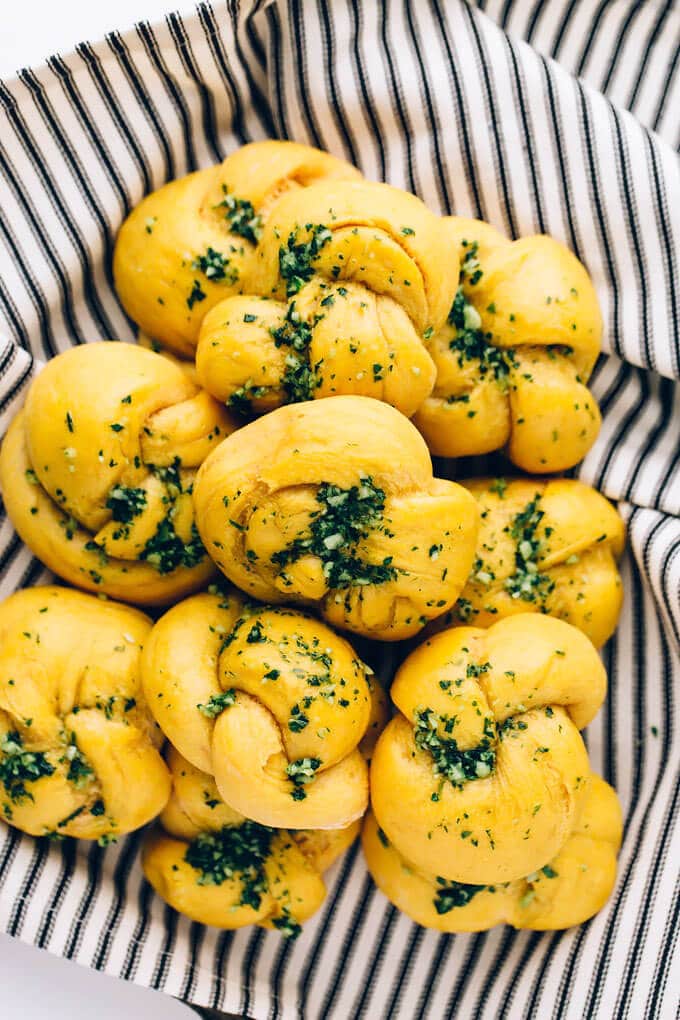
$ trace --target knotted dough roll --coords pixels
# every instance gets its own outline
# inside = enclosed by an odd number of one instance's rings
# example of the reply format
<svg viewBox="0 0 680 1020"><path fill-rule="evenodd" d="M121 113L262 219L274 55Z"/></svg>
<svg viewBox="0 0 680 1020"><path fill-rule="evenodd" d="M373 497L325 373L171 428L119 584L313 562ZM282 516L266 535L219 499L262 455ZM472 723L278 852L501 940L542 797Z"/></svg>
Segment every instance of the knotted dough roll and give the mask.
<svg viewBox="0 0 680 1020"><path fill-rule="evenodd" d="M586 749L579 731L595 716L606 694L606 674L595 649L583 633L556 618L525 613L502 620L487 630L461 626L441 633L419 645L398 671L390 694L399 711L380 736L371 762L371 799L378 823L402 855L424 871L461 883L494 884L522 878L556 856L574 828L588 790L590 771Z"/></svg>
<svg viewBox="0 0 680 1020"><path fill-rule="evenodd" d="M170 776L158 751L162 738L147 708L141 687L140 670L141 648L151 628L151 620L137 610L55 585L21 590L0 604L0 802L5 820L29 834L106 840L141 827L161 812L170 794Z"/></svg>
<svg viewBox="0 0 680 1020"><path fill-rule="evenodd" d="M583 923L597 913L607 901L616 880L616 858L622 835L621 809L614 790L597 775L591 774L586 798L573 830L558 854L540 868L518 880L494 885L458 883L418 869L405 860L379 827L373 814L367 814L362 833L362 844L369 870L377 885L393 904L419 924L440 931L454 933L486 930L504 922L518 929L551 930L562 929Z"/></svg>
<svg viewBox="0 0 680 1020"><path fill-rule="evenodd" d="M322 874L348 847L360 831L357 821L340 830L322 832L303 830L294 832L266 827L244 817L223 801L212 777L199 770L169 746L167 758L172 777L172 795L161 817L161 825L147 835L142 854L143 871L153 887L170 906L197 922L224 929L235 929L252 924L277 929L286 937L294 937L300 933L300 925L319 909L326 895Z"/></svg>
<svg viewBox="0 0 680 1020"><path fill-rule="evenodd" d="M230 297L213 308L203 321L197 352L198 380L219 399L245 414L262 413L280 405L339 394L358 394L384 400L411 417L432 390L436 369L422 342L423 334L442 327L455 292L456 278L450 267L458 258L457 247L441 223L415 196L390 186L363 181L335 182L317 185L285 196L271 212L257 251L258 269L254 284L255 297Z"/></svg>
<svg viewBox="0 0 680 1020"><path fill-rule="evenodd" d="M452 217L445 220L451 240L460 245L460 285L445 325L425 341L438 369L435 388L414 419L434 454L451 457L479 454L506 447L511 461L528 472L555 472L571 467L583 459L598 434L601 419L597 403L586 385L600 350L603 323L594 287L583 265L563 244L547 236L525 237L511 243L486 223ZM457 277L458 265L454 262L452 272Z"/></svg>
<svg viewBox="0 0 680 1020"><path fill-rule="evenodd" d="M192 358L202 318L210 308L230 294L251 293L256 246L261 237L264 224L280 197L323 180L362 179L359 171L347 163L317 149L291 142L270 140L246 145L232 153L220 164L169 182L143 199L123 223L116 242L113 265L116 290L127 313L149 336L184 357Z"/></svg>
<svg viewBox="0 0 680 1020"><path fill-rule="evenodd" d="M201 467L194 491L197 525L207 549L223 573L242 590L261 600L315 605L332 624L385 641L415 635L428 620L446 611L458 597L472 565L477 529L477 511L474 499L458 484L433 478L430 458L422 438L406 418L384 403L364 397L340 396L278 409L237 431Z"/></svg>
<svg viewBox="0 0 680 1020"><path fill-rule="evenodd" d="M75 347L51 360L31 384L24 409L14 418L0 451L0 485L8 514L23 541L51 570L77 586L140 604L163 604L203 586L214 570L196 531L191 493L195 472L207 453L236 427L229 415L212 397L197 388L177 365L150 351L119 342L100 342Z"/></svg>
<svg viewBox="0 0 680 1020"><path fill-rule="evenodd" d="M157 622L146 644L143 661L144 690L156 720L172 744L196 767L214 776L223 799L236 810L261 824L277 827L333 829L344 827L364 814L368 797L367 766L358 747L372 718L371 691L365 668L348 643L319 621L297 611L276 607L245 606L240 595L207 594L195 596L173 607Z"/></svg>
<svg viewBox="0 0 680 1020"><path fill-rule="evenodd" d="M558 617L582 630L598 648L614 633L622 605L623 590L617 564L625 543L625 525L614 507L600 493L580 481L569 479L485 479L460 481L476 498L480 512L480 528L475 561L467 583L453 609L431 625L437 629L462 622L484 627L512 614L534 611Z"/></svg>

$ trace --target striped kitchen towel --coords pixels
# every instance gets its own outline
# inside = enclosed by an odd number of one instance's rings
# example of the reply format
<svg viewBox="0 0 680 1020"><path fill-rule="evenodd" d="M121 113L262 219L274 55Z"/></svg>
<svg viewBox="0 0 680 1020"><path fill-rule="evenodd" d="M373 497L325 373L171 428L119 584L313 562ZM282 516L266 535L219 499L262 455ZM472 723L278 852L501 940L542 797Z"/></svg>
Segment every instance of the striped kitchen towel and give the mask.
<svg viewBox="0 0 680 1020"><path fill-rule="evenodd" d="M625 809L625 835L618 882L609 904L591 923L564 933L494 932L454 937L423 930L398 913L372 885L356 846L334 869L327 902L294 944L258 929L225 934L193 924L164 906L140 876L137 836L108 849L68 841L56 846L0 827L0 926L15 936L99 969L185 998L250 1017L319 1020L474 1017L671 1018L677 1013L678 858L678 685L680 681L680 291L680 12L673 0L487 0L476 5L457 0L230 0L201 5L194 16L136 28L24 72L1 87L0 190L0 413L4 419L17 407L34 364L76 343L134 335L111 289L111 248L121 220L146 192L173 177L220 160L241 143L270 136L309 142L356 162L367 175L416 191L435 211L483 217L513 236L545 230L566 242L585 263L595 280L606 320L605 349L592 384L604 412L603 432L577 474L618 502L629 524L630 544L623 566L626 600L619 632L604 651L611 686L606 706L586 733L594 767L616 787ZM0 526L2 594L48 577L3 518Z"/></svg>

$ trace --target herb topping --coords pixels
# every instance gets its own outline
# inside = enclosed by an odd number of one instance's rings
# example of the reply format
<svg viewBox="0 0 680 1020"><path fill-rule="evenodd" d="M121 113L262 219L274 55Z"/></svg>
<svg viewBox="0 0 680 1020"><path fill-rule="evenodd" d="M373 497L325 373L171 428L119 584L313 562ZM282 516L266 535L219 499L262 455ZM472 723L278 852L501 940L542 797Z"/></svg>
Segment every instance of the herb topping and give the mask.
<svg viewBox="0 0 680 1020"><path fill-rule="evenodd" d="M5 734L0 741L0 751L2 755L0 762L0 779L8 795L12 801L19 804L27 800L34 800L33 796L26 788L25 784L53 774L55 769L48 761L44 753L24 750L22 737L17 732L13 731Z"/></svg>
<svg viewBox="0 0 680 1020"><path fill-rule="evenodd" d="M368 563L356 555L356 544L376 528L384 528L383 519L386 492L374 485L372 477L364 476L358 486L342 489L330 483L322 483L317 490L315 498L321 509L314 514L307 535L295 538L289 545L271 556L271 562L284 567L306 555L315 555L322 561L324 574L330 588L345 588L357 585L379 584L395 578L398 572L391 564L391 557L386 557L381 564Z"/></svg>
<svg viewBox="0 0 680 1020"><path fill-rule="evenodd" d="M455 716L440 715L431 709L427 708L416 712L416 719L414 731L415 743L418 748L429 753L433 759L435 775L443 776L455 786L461 786L468 781L487 777L495 769L496 755L491 743L495 738L495 730L493 722L490 718L485 719L482 740L476 748L460 750L454 737L440 736L438 730L442 724L446 735L452 733L457 721Z"/></svg>

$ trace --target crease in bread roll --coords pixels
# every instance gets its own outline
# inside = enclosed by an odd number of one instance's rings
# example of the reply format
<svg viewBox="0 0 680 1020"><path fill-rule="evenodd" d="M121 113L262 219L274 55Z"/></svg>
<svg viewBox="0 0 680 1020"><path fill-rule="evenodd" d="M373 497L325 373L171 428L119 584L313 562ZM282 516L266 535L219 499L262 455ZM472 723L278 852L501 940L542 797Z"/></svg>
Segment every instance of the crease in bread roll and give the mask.
<svg viewBox="0 0 680 1020"><path fill-rule="evenodd" d="M207 594L186 599L167 612L156 624L145 646L142 666L145 694L160 728L176 748L196 767L214 776L222 797L231 807L260 824L276 827L328 829L342 828L363 815L368 801L368 772L360 746L370 724L384 711L364 666L349 644L319 621L296 610L245 604L240 594Z"/></svg>
<svg viewBox="0 0 680 1020"><path fill-rule="evenodd" d="M461 261L459 286L446 324L425 341L437 368L437 383L414 419L434 454L449 457L477 455L505 447L512 463L531 473L563 471L581 461L596 439L601 421L597 402L586 386L601 348L602 319L594 287L583 265L564 245L549 236L539 235L511 242L484 222L452 217L443 220L452 241L459 246Z"/></svg>
<svg viewBox="0 0 680 1020"><path fill-rule="evenodd" d="M32 835L56 838L66 836L107 841L143 826L161 812L170 794L170 777L158 749L163 739L145 703L140 676L141 649L153 622L136 609L65 588L52 585L19 591L0 604L0 803L5 821Z"/></svg>
<svg viewBox="0 0 680 1020"><path fill-rule="evenodd" d="M379 738L371 763L371 800L378 823L403 856L423 870L456 882L484 884L513 881L542 866L559 852L576 823L588 791L588 755L579 731L594 718L606 694L606 674L596 651L584 634L563 621L536 614L521 614L500 621L486 630L469 627L451 628L423 642L399 668L390 693L398 711Z"/></svg>
<svg viewBox="0 0 680 1020"><path fill-rule="evenodd" d="M195 528L192 491L196 471L208 452L237 427L225 408L196 386L182 369L164 357L140 347L117 342L98 342L75 347L51 360L30 385L24 409L13 419L0 451L0 485L8 514L23 541L52 571L79 587L143 605L165 604L203 586L215 572Z"/></svg>
<svg viewBox="0 0 680 1020"><path fill-rule="evenodd" d="M292 142L269 140L248 144L236 150L221 163L170 182L143 198L123 223L115 245L113 267L116 290L127 313L149 337L184 358L193 358L200 325L205 313L228 295L252 292L257 247L263 228L280 198L325 180L362 179L359 171L346 162L318 149Z"/></svg>
<svg viewBox="0 0 680 1020"><path fill-rule="evenodd" d="M575 479L481 478L460 481L476 498L480 512L480 527L476 557L468 580L454 609L430 624L431 632L462 623L485 627L516 613L541 612L557 617L581 629L599 649L615 631L623 600L623 589L617 565L625 544L625 526L614 506L594 489Z"/></svg>
<svg viewBox="0 0 680 1020"><path fill-rule="evenodd" d="M224 802L212 776L201 772L169 745L167 757L173 784L170 798L157 827L147 835L142 852L142 866L147 879L166 903L197 922L228 930L254 924L278 930L284 937L295 938L300 932L300 925L319 909L327 894L322 874L352 844L360 829L356 821L341 829L325 832L306 830L291 831L263 826L243 816Z"/></svg>
<svg viewBox="0 0 680 1020"><path fill-rule="evenodd" d="M414 921L428 928L451 933L485 931L499 924L508 924L518 929L559 930L583 923L602 909L612 891L616 878L616 859L622 836L621 809L614 790L599 776L591 773L586 798L573 830L556 856L526 876L507 883L491 884L457 883L419 869L406 860L390 842L371 812L366 816L362 832L362 845L369 870L375 882L390 901Z"/></svg>
<svg viewBox="0 0 680 1020"><path fill-rule="evenodd" d="M198 475L194 492L197 524L204 543L221 571L242 590L263 601L296 602L316 607L331 624L384 641L415 635L430 619L446 611L456 600L472 565L478 522L475 501L465 489L450 481L433 478L431 461L423 440L409 421L388 405L366 397L340 396L281 408L249 424L228 439L207 459Z"/></svg>

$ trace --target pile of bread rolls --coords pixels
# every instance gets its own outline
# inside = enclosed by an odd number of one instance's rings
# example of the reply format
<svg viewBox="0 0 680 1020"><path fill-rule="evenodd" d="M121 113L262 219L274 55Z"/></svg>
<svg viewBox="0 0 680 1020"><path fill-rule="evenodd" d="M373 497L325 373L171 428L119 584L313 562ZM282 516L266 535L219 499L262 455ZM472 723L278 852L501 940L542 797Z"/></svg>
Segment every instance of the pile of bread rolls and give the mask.
<svg viewBox="0 0 680 1020"><path fill-rule="evenodd" d="M139 343L95 342L59 354L38 373L0 451L0 487L9 517L27 546L67 585L23 589L0 604L0 809L7 823L37 837L95 839L105 844L148 824L141 857L145 875L166 903L197 921L228 930L256 923L294 937L326 896L323 874L360 834L370 875L392 903L421 925L449 932L480 931L504 922L517 928L558 929L581 923L603 907L615 881L622 818L615 793L591 768L581 732L603 705L608 680L597 652L615 630L623 596L617 562L624 544L623 521L603 496L579 481L555 476L579 463L596 438L601 416L586 383L599 353L603 321L586 269L562 244L544 235L511 241L483 222L435 215L414 195L365 180L357 169L328 154L296 143L269 141L244 146L218 165L169 183L140 202L120 229L114 257L116 292L139 331ZM431 454L453 458L495 451L506 454L510 476L452 481L434 476ZM365 661L376 652L367 640L396 643L397 675L379 680Z"/></svg>

